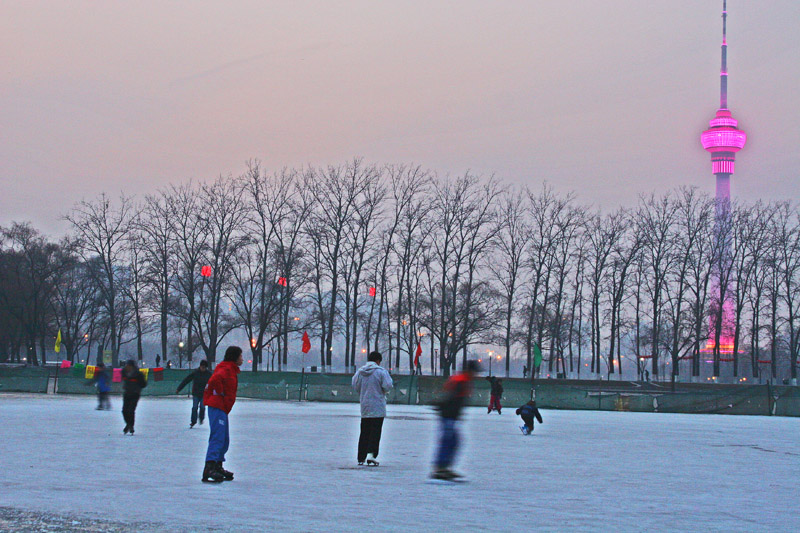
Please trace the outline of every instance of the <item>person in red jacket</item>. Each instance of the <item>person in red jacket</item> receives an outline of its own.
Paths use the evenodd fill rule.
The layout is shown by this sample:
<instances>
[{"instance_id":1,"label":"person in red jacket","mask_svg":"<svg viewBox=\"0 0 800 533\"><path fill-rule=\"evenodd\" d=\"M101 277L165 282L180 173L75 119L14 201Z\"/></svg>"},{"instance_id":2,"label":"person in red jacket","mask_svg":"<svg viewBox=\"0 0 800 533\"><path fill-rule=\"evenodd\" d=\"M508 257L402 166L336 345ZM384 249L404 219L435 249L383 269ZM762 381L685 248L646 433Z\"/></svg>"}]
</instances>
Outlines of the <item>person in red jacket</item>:
<instances>
[{"instance_id":1,"label":"person in red jacket","mask_svg":"<svg viewBox=\"0 0 800 533\"><path fill-rule=\"evenodd\" d=\"M210 433L202 482L220 482L224 480L233 480L233 473L222 468L229 445L229 433L228 416L235 402L238 383L238 374L243 361L242 349L237 346L230 346L226 350L223 362L219 363L207 383L203 397L203 402L208 409L208 414Z\"/></svg>"},{"instance_id":2,"label":"person in red jacket","mask_svg":"<svg viewBox=\"0 0 800 533\"><path fill-rule=\"evenodd\" d=\"M439 443L434 463L434 471L431 475L432 480L457 481L463 477L450 469L459 446L459 435L457 429L457 422L466 403L472 393L472 383L476 374L482 371L478 361L468 359L461 373L457 373L449 378L444 385L444 397L437 402L436 407L439 412L441 422Z\"/></svg>"}]
</instances>

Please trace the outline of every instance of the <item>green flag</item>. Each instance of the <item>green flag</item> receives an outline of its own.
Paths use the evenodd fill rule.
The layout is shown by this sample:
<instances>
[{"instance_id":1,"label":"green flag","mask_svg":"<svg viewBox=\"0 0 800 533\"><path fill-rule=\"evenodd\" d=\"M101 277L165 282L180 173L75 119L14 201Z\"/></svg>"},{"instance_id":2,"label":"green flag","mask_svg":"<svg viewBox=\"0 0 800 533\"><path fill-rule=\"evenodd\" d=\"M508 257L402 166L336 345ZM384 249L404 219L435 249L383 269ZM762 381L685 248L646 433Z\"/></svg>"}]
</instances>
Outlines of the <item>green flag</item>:
<instances>
[{"instance_id":1,"label":"green flag","mask_svg":"<svg viewBox=\"0 0 800 533\"><path fill-rule=\"evenodd\" d=\"M542 355L540 347L534 343L533 347L534 359L534 369L536 369L540 367L542 360Z\"/></svg>"}]
</instances>

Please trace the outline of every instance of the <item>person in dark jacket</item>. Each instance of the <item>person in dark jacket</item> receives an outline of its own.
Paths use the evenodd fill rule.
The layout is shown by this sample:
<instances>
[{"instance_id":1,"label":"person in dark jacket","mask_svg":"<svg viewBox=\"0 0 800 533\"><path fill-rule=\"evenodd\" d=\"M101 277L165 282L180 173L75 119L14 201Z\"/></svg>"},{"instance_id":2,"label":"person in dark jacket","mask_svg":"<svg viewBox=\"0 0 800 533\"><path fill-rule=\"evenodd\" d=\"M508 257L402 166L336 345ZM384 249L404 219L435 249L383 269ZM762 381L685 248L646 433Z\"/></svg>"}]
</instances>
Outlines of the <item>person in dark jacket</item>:
<instances>
[{"instance_id":1,"label":"person in dark jacket","mask_svg":"<svg viewBox=\"0 0 800 533\"><path fill-rule=\"evenodd\" d=\"M434 479L450 481L456 480L462 476L452 471L451 467L459 446L459 437L457 429L457 423L464 406L472 391L472 382L476 374L481 371L479 363L473 360L468 360L462 372L451 376L444 385L444 397L437 405L440 417L440 434L439 443L434 463L434 471L430 477Z\"/></svg>"},{"instance_id":2,"label":"person in dark jacket","mask_svg":"<svg viewBox=\"0 0 800 533\"><path fill-rule=\"evenodd\" d=\"M229 431L228 416L235 402L238 385L238 374L243 361L242 349L237 346L229 346L226 351L223 362L218 364L207 384L204 393L203 400L208 409L210 433L202 482L220 482L224 480L233 480L233 473L222 468L229 445Z\"/></svg>"},{"instance_id":3,"label":"person in dark jacket","mask_svg":"<svg viewBox=\"0 0 800 533\"><path fill-rule=\"evenodd\" d=\"M141 394L141 390L147 386L147 382L143 374L137 366L135 360L128 360L122 371L123 393L123 403L122 412L125 423L124 434L134 435L135 411Z\"/></svg>"},{"instance_id":4,"label":"person in dark jacket","mask_svg":"<svg viewBox=\"0 0 800 533\"><path fill-rule=\"evenodd\" d=\"M534 416L540 424L543 423L541 415L536 405L535 400L531 400L516 410L516 414L520 415L525 424L519 427L524 435L530 435L534 429Z\"/></svg>"},{"instance_id":5,"label":"person in dark jacket","mask_svg":"<svg viewBox=\"0 0 800 533\"><path fill-rule=\"evenodd\" d=\"M197 369L189 374L179 385L176 390L177 395L191 380L192 384L192 394L193 402L190 423L190 429L199 421L202 426L205 416L205 405L203 401L204 390L208 381L212 374L208 367L207 360L201 360Z\"/></svg>"},{"instance_id":6,"label":"person in dark jacket","mask_svg":"<svg viewBox=\"0 0 800 533\"><path fill-rule=\"evenodd\" d=\"M96 368L92 381L96 388L97 388L98 402L97 410L110 410L111 406L109 398L110 386L110 380L103 363L99 363Z\"/></svg>"},{"instance_id":7,"label":"person in dark jacket","mask_svg":"<svg viewBox=\"0 0 800 533\"><path fill-rule=\"evenodd\" d=\"M493 376L485 378L490 382L491 392L490 401L487 414L492 412L495 408L500 415L502 407L500 401L503 391L502 383L501 380Z\"/></svg>"}]
</instances>

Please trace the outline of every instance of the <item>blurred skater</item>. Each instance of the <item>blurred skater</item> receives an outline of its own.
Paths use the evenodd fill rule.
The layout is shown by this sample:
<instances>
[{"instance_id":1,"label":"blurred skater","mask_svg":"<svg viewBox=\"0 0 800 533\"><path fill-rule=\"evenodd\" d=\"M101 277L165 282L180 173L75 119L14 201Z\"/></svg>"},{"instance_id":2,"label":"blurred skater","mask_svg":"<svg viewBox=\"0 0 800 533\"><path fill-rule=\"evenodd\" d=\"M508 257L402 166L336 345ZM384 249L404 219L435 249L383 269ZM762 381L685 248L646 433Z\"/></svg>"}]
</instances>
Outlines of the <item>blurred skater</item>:
<instances>
[{"instance_id":1,"label":"blurred skater","mask_svg":"<svg viewBox=\"0 0 800 533\"><path fill-rule=\"evenodd\" d=\"M386 415L386 393L393 388L393 382L387 370L381 367L382 356L380 352L374 351L368 355L368 362L355 372L351 383L353 388L360 396L361 422L357 456L358 465L362 465L366 462L367 466L378 466L379 462L377 460L383 422Z\"/></svg>"},{"instance_id":2,"label":"blurred skater","mask_svg":"<svg viewBox=\"0 0 800 533\"><path fill-rule=\"evenodd\" d=\"M192 384L192 397L193 401L190 422L190 429L199 421L202 426L205 416L205 405L203 401L203 397L206 385L212 375L210 371L206 360L201 360L197 369L190 373L179 385L176 390L177 395L191 380Z\"/></svg>"},{"instance_id":3,"label":"blurred skater","mask_svg":"<svg viewBox=\"0 0 800 533\"><path fill-rule=\"evenodd\" d=\"M224 469L223 464L229 445L230 438L228 416L235 402L238 385L238 374L243 361L242 349L237 346L229 346L226 351L223 362L219 363L207 383L203 397L203 401L208 408L209 427L210 431L205 466L202 478L203 482L221 482L225 480L233 480L233 473Z\"/></svg>"},{"instance_id":4,"label":"blurred skater","mask_svg":"<svg viewBox=\"0 0 800 533\"><path fill-rule=\"evenodd\" d=\"M534 416L541 425L543 422L541 415L536 405L535 400L531 400L516 410L516 414L520 415L525 424L519 427L524 435L530 435L534 429Z\"/></svg>"},{"instance_id":5,"label":"blurred skater","mask_svg":"<svg viewBox=\"0 0 800 533\"><path fill-rule=\"evenodd\" d=\"M97 389L98 403L96 410L110 410L111 406L109 398L110 386L110 380L103 363L98 363L92 381Z\"/></svg>"},{"instance_id":6,"label":"blurred skater","mask_svg":"<svg viewBox=\"0 0 800 533\"><path fill-rule=\"evenodd\" d=\"M125 423L124 434L134 435L135 411L141 394L141 390L147 386L147 382L143 374L137 366L135 360L128 360L122 371L123 393L123 403L122 412Z\"/></svg>"},{"instance_id":7,"label":"blurred skater","mask_svg":"<svg viewBox=\"0 0 800 533\"><path fill-rule=\"evenodd\" d=\"M451 376L444 385L444 396L437 406L440 417L440 436L434 464L434 471L431 475L432 479L451 481L456 480L462 476L452 471L451 467L459 446L459 437L457 429L457 423L465 403L472 391L472 382L476 373L481 372L479 363L474 360L468 360L462 372Z\"/></svg>"},{"instance_id":8,"label":"blurred skater","mask_svg":"<svg viewBox=\"0 0 800 533\"><path fill-rule=\"evenodd\" d=\"M503 388L501 380L495 377L491 376L486 378L490 383L491 390L490 391L490 401L487 414L492 412L495 408L499 414L501 414L502 407L500 401L503 392Z\"/></svg>"}]
</instances>

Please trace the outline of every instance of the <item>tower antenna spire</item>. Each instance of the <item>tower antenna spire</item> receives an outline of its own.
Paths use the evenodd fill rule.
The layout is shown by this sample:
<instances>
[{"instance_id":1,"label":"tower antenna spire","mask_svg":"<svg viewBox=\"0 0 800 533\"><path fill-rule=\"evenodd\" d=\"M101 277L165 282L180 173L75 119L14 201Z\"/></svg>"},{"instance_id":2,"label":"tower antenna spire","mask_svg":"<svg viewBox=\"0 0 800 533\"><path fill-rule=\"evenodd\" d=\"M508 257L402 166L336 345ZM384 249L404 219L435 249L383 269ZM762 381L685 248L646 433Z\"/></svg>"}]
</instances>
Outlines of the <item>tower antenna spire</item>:
<instances>
[{"instance_id":1,"label":"tower antenna spire","mask_svg":"<svg viewBox=\"0 0 800 533\"><path fill-rule=\"evenodd\" d=\"M727 96L727 78L728 74L727 69L727 50L726 29L727 7L727 0L723 0L723 9L722 13L723 27L721 51L720 94L720 109L728 109Z\"/></svg>"}]
</instances>

